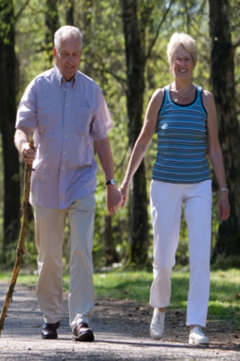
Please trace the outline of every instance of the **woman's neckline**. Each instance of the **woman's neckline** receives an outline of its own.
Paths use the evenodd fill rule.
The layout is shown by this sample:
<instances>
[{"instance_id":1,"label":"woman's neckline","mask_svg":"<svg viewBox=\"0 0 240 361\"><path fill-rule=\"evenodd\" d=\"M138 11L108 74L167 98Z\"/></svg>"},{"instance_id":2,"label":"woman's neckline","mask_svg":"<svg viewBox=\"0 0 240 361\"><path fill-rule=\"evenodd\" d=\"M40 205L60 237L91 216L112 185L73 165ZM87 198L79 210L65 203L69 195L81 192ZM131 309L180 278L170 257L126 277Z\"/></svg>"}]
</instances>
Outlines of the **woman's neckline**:
<instances>
[{"instance_id":1,"label":"woman's neckline","mask_svg":"<svg viewBox=\"0 0 240 361\"><path fill-rule=\"evenodd\" d=\"M177 105L180 106L188 106L192 104L196 101L197 95L197 88L193 83L189 88L189 93L187 93L187 91L181 95L181 92L176 90L172 89L172 82L169 86L169 97L171 101L172 102ZM183 100L186 99L186 102ZM191 88L191 92L190 90ZM194 95L193 93L194 91Z\"/></svg>"}]
</instances>

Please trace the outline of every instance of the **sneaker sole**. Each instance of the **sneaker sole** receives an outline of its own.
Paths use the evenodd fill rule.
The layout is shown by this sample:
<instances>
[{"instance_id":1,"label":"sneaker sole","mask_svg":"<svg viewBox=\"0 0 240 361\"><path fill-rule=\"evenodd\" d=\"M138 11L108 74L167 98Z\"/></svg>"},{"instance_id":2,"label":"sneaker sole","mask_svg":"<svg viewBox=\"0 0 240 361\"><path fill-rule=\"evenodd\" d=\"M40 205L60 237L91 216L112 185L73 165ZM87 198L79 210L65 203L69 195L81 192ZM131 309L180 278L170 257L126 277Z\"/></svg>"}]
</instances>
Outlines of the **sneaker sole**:
<instances>
[{"instance_id":1,"label":"sneaker sole","mask_svg":"<svg viewBox=\"0 0 240 361\"><path fill-rule=\"evenodd\" d=\"M53 340L58 338L58 336L56 335L48 336L41 334L41 338L47 340Z\"/></svg>"},{"instance_id":2,"label":"sneaker sole","mask_svg":"<svg viewBox=\"0 0 240 361\"><path fill-rule=\"evenodd\" d=\"M155 340L159 340L163 338L163 333L162 335L158 335L154 334L150 331L150 337Z\"/></svg>"},{"instance_id":3,"label":"sneaker sole","mask_svg":"<svg viewBox=\"0 0 240 361\"><path fill-rule=\"evenodd\" d=\"M196 345L208 345L209 343L209 341L202 342L198 342L191 339L189 339L189 344Z\"/></svg>"},{"instance_id":4,"label":"sneaker sole","mask_svg":"<svg viewBox=\"0 0 240 361\"><path fill-rule=\"evenodd\" d=\"M156 336L150 335L153 340L160 340L164 337L162 336Z\"/></svg>"},{"instance_id":5,"label":"sneaker sole","mask_svg":"<svg viewBox=\"0 0 240 361\"><path fill-rule=\"evenodd\" d=\"M78 336L73 336L73 338L75 341L86 342L90 342L94 341L94 337L93 333L89 330L90 331L87 331Z\"/></svg>"}]
</instances>

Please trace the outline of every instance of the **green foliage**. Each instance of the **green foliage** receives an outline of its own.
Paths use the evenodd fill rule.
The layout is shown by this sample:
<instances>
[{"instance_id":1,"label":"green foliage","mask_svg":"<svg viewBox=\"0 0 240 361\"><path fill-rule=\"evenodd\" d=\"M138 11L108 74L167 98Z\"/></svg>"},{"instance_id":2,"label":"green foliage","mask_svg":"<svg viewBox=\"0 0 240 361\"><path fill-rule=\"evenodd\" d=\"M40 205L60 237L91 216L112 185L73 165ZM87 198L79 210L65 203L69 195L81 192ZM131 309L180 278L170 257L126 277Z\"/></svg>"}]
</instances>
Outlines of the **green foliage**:
<instances>
[{"instance_id":1,"label":"green foliage","mask_svg":"<svg viewBox=\"0 0 240 361\"><path fill-rule=\"evenodd\" d=\"M225 270L233 267L240 268L240 260L238 255L226 256L225 254L221 254L216 256L216 260L214 260L214 265L213 265L215 269L225 269Z\"/></svg>"},{"instance_id":2,"label":"green foliage","mask_svg":"<svg viewBox=\"0 0 240 361\"><path fill-rule=\"evenodd\" d=\"M103 90L114 122L114 128L109 132L115 163L115 177L120 185L126 168L129 157L129 151L127 133L126 92L126 78L125 47L122 29L120 1L110 0L91 1L87 0L76 0L74 17L76 25L83 31L84 39L83 54L80 69L96 80ZM208 23L208 9L206 1L185 0L176 0L162 22L165 10L170 2L139 0L140 17L148 7L148 16L143 23L146 36L142 39L148 50L156 32L161 23L160 32L147 63L145 75L146 85L144 104L144 111L154 90L169 83L171 79L166 53L167 42L174 31L185 31L189 33L196 39L198 50L198 61L194 74L194 81L204 87L209 88L209 67L210 47ZM45 17L47 9L46 1L30 0L13 0L16 24L16 52L18 60L19 87L18 100L22 94L24 89L31 79L51 66L45 45L46 33ZM100 269L104 264L105 259L104 250L104 217L107 212L106 206L104 176L100 170L97 176L98 185L96 195L97 202L94 249L94 260L95 268ZM122 263L127 263L129 251L129 227L128 208L126 207L112 217L113 231L113 242ZM176 257L177 263L188 264L188 246L186 225L183 219L180 237L180 242ZM36 251L33 234L33 225L31 224L29 233L26 241L28 254L24 259L25 264L30 267L36 264ZM234 42L239 41L239 0L231 0L232 37ZM156 140L155 136L145 158L147 185L148 191L150 186L152 167L156 150ZM57 2L60 25L64 25L69 4L69 0L62 0ZM0 153L0 242L2 238L2 213L3 205L2 154ZM216 205L216 197L214 193L213 222L213 248L219 222ZM240 85L239 46L236 50L236 83ZM68 245L66 240L64 263L67 269L68 257ZM149 259L150 263L152 258L152 229L150 234ZM14 259L14 250L9 250L9 262ZM11 2L4 0L0 0L0 10L4 4ZM0 23L0 33L8 31ZM68 229L66 225L66 239L68 234ZM218 264L223 264L222 261L218 260ZM237 96L240 90L238 85ZM0 152L2 148L0 143Z\"/></svg>"},{"instance_id":3,"label":"green foliage","mask_svg":"<svg viewBox=\"0 0 240 361\"><path fill-rule=\"evenodd\" d=\"M2 138L0 134L0 245L3 237L3 188L4 190L3 183L3 174L2 151Z\"/></svg>"},{"instance_id":4,"label":"green foliage","mask_svg":"<svg viewBox=\"0 0 240 361\"><path fill-rule=\"evenodd\" d=\"M0 0L0 35L1 41L3 41L6 45L9 44L11 38L12 26L14 23L14 18L13 16L14 12L13 1L9 0Z\"/></svg>"},{"instance_id":5,"label":"green foliage","mask_svg":"<svg viewBox=\"0 0 240 361\"><path fill-rule=\"evenodd\" d=\"M16 30L16 50L19 66L19 97L21 96L23 91L26 86L34 77L52 66L54 64L49 64L49 56L45 42L46 33L45 20L45 14L47 10L45 1L30 0L28 4L18 19ZM22 7L25 1L21 0L16 2L16 10Z\"/></svg>"}]
</instances>

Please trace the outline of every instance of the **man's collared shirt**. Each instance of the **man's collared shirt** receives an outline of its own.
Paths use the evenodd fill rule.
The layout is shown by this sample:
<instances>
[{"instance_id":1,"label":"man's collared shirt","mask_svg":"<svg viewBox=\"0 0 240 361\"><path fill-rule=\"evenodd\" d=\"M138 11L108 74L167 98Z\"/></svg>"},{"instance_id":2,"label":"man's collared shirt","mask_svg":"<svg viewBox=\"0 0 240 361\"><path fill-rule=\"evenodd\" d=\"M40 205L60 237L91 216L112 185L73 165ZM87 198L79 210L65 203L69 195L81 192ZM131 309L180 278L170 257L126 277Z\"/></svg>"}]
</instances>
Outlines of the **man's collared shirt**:
<instances>
[{"instance_id":1,"label":"man's collared shirt","mask_svg":"<svg viewBox=\"0 0 240 361\"><path fill-rule=\"evenodd\" d=\"M96 173L97 167L94 155L94 141L106 138L108 130L112 127L112 120L102 93L97 84L90 78L78 71L72 81L66 82L63 78L57 66L39 75L28 85L20 102L17 113L16 128L20 129L29 135L33 132L36 155L33 165L31 184L30 202L34 206L63 209L67 207L77 199L82 198L95 191L96 185Z\"/></svg>"}]
</instances>

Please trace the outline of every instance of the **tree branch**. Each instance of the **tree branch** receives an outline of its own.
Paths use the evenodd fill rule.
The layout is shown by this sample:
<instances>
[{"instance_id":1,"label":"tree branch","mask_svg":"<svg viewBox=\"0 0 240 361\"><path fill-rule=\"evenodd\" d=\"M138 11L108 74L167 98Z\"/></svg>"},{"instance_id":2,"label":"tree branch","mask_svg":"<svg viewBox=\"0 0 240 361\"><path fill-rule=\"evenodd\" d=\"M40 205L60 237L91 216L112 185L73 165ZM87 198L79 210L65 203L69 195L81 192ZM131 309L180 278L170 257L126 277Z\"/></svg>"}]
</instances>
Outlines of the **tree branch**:
<instances>
[{"instance_id":1,"label":"tree branch","mask_svg":"<svg viewBox=\"0 0 240 361\"><path fill-rule=\"evenodd\" d=\"M127 92L127 82L125 78L118 75L113 71L103 66L101 67L99 67L99 66L95 68L95 71L98 71L99 73L104 72L112 76L120 85L125 93Z\"/></svg>"},{"instance_id":2,"label":"tree branch","mask_svg":"<svg viewBox=\"0 0 240 361\"><path fill-rule=\"evenodd\" d=\"M150 44L146 53L145 60L146 61L151 56L152 50L156 42L159 35L160 30L167 17L168 14L175 0L170 0L168 8L165 11L161 20L158 25L155 35L150 43Z\"/></svg>"},{"instance_id":3,"label":"tree branch","mask_svg":"<svg viewBox=\"0 0 240 361\"><path fill-rule=\"evenodd\" d=\"M17 14L15 16L15 21L17 22L20 17L22 13L25 9L29 3L30 1L31 0L26 0L22 6L19 10Z\"/></svg>"},{"instance_id":4,"label":"tree branch","mask_svg":"<svg viewBox=\"0 0 240 361\"><path fill-rule=\"evenodd\" d=\"M233 49L235 50L239 45L240 47L240 39L238 40L233 44Z\"/></svg>"}]
</instances>

